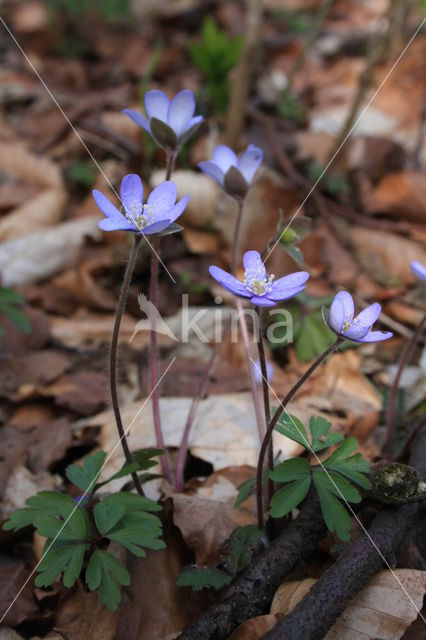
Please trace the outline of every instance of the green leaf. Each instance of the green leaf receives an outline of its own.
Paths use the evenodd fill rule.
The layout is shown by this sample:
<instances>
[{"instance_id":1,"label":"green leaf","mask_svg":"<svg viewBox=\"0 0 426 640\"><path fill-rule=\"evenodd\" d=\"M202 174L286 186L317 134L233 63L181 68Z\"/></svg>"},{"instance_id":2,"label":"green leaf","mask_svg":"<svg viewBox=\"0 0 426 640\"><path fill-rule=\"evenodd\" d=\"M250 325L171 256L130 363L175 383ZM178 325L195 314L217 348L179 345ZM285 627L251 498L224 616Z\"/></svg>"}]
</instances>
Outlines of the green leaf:
<instances>
[{"instance_id":1,"label":"green leaf","mask_svg":"<svg viewBox=\"0 0 426 640\"><path fill-rule=\"evenodd\" d=\"M96 526L100 534L104 535L114 527L121 519L126 512L125 506L119 503L109 502L105 500L95 505L94 510L94 517Z\"/></svg>"},{"instance_id":2,"label":"green leaf","mask_svg":"<svg viewBox=\"0 0 426 640\"><path fill-rule=\"evenodd\" d=\"M191 587L195 591L199 591L205 588L213 588L218 590L229 584L232 580L232 576L219 569L213 568L189 568L191 569L186 569L181 573L176 582L177 586L183 586Z\"/></svg>"},{"instance_id":3,"label":"green leaf","mask_svg":"<svg viewBox=\"0 0 426 640\"><path fill-rule=\"evenodd\" d=\"M25 303L25 298L14 290L10 288L5 288L0 286L0 303L1 305L5 304L9 304L22 305Z\"/></svg>"},{"instance_id":4,"label":"green leaf","mask_svg":"<svg viewBox=\"0 0 426 640\"><path fill-rule=\"evenodd\" d=\"M48 514L36 516L34 519L34 525L37 529L37 533L42 536L48 538L57 538L60 540L69 541L84 540L89 536L90 532L87 522L80 510L77 507L74 513L68 517L65 521L60 520L56 517Z\"/></svg>"},{"instance_id":5,"label":"green leaf","mask_svg":"<svg viewBox=\"0 0 426 640\"><path fill-rule=\"evenodd\" d=\"M251 478L241 484L238 490L238 494L236 499L234 503L234 508L238 508L249 496L256 482L256 478Z\"/></svg>"},{"instance_id":6,"label":"green leaf","mask_svg":"<svg viewBox=\"0 0 426 640\"><path fill-rule=\"evenodd\" d=\"M109 532L107 536L110 540L118 542L130 550L131 552L140 557L144 557L146 555L142 548L144 547L156 550L162 549L166 547L164 541L151 536L139 528L130 528L117 529Z\"/></svg>"},{"instance_id":7,"label":"green leaf","mask_svg":"<svg viewBox=\"0 0 426 640\"><path fill-rule=\"evenodd\" d=\"M232 534L228 542L230 553L228 557L223 563L228 572L235 576L246 568L251 562L255 548L261 535L261 531L254 525L247 525L242 527L238 527Z\"/></svg>"},{"instance_id":8,"label":"green leaf","mask_svg":"<svg viewBox=\"0 0 426 640\"><path fill-rule=\"evenodd\" d=\"M328 490L338 497L339 499L343 499L349 502L357 503L361 502L361 496L359 492L347 479L340 475L340 474L322 469L316 469L317 476L323 476L320 481L323 485L328 487Z\"/></svg>"},{"instance_id":9,"label":"green leaf","mask_svg":"<svg viewBox=\"0 0 426 640\"><path fill-rule=\"evenodd\" d=\"M99 588L99 600L111 611L115 611L119 603L121 598L119 585L130 586L130 576L127 570L122 563L121 563L109 553L104 551L96 550L91 557L86 572L85 577L88 588L92 591Z\"/></svg>"},{"instance_id":10,"label":"green leaf","mask_svg":"<svg viewBox=\"0 0 426 640\"><path fill-rule=\"evenodd\" d=\"M315 470L313 473L313 479L320 501L321 508L327 527L331 532L335 531L336 534L341 540L346 541L350 539L351 519L345 508L330 489L330 482L323 471Z\"/></svg>"},{"instance_id":11,"label":"green leaf","mask_svg":"<svg viewBox=\"0 0 426 640\"><path fill-rule=\"evenodd\" d=\"M340 433L334 433L330 434L328 433L331 427L331 423L323 417L311 417L309 424L310 431L312 436L312 441L311 445L314 452L320 451L324 449L340 442L344 439L344 435Z\"/></svg>"},{"instance_id":12,"label":"green leaf","mask_svg":"<svg viewBox=\"0 0 426 640\"><path fill-rule=\"evenodd\" d=\"M83 466L73 464L68 466L65 471L67 478L80 489L86 492L92 492L97 479L100 474L107 454L103 451L99 451L94 454L87 457L83 460Z\"/></svg>"},{"instance_id":13,"label":"green leaf","mask_svg":"<svg viewBox=\"0 0 426 640\"><path fill-rule=\"evenodd\" d=\"M288 513L300 503L307 495L311 482L311 475L309 474L300 480L296 480L290 483L276 492L273 497L270 504L271 508L271 517L278 518L282 517Z\"/></svg>"},{"instance_id":14,"label":"green leaf","mask_svg":"<svg viewBox=\"0 0 426 640\"><path fill-rule=\"evenodd\" d=\"M269 474L270 479L276 482L282 483L297 480L301 480L310 474L311 469L308 459L297 457L285 461L274 468Z\"/></svg>"},{"instance_id":15,"label":"green leaf","mask_svg":"<svg viewBox=\"0 0 426 640\"><path fill-rule=\"evenodd\" d=\"M8 531L12 530L17 531L23 528L33 524L33 522L35 515L39 515L39 511L37 509L29 508L22 508L18 509L11 514L9 518L3 525L3 530Z\"/></svg>"},{"instance_id":16,"label":"green leaf","mask_svg":"<svg viewBox=\"0 0 426 640\"><path fill-rule=\"evenodd\" d=\"M139 511L139 510L153 512L157 512L162 510L161 506L149 499L135 494L124 492L118 492L103 499L103 502L105 502L124 505L126 512Z\"/></svg>"},{"instance_id":17,"label":"green leaf","mask_svg":"<svg viewBox=\"0 0 426 640\"><path fill-rule=\"evenodd\" d=\"M59 536L59 540L82 540L87 538L90 534L90 525L86 511L72 500L69 496L53 491L42 491L31 497L26 501L27 505L34 508L33 524L39 531L40 535L48 537L54 537Z\"/></svg>"},{"instance_id":18,"label":"green leaf","mask_svg":"<svg viewBox=\"0 0 426 640\"><path fill-rule=\"evenodd\" d=\"M31 332L31 323L29 317L22 311L14 306L5 303L0 300L0 310L4 315L10 319L15 326L23 332L27 334Z\"/></svg>"},{"instance_id":19,"label":"green leaf","mask_svg":"<svg viewBox=\"0 0 426 640\"><path fill-rule=\"evenodd\" d=\"M301 421L295 416L285 412L281 414L275 427L278 432L296 442L302 445L306 448L309 448L309 439L305 428Z\"/></svg>"},{"instance_id":20,"label":"green leaf","mask_svg":"<svg viewBox=\"0 0 426 640\"><path fill-rule=\"evenodd\" d=\"M58 577L65 569L63 580L64 584L67 588L72 586L80 574L83 562L85 552L89 549L89 544L79 544L53 545L49 541L45 546L42 559L38 567L39 574L35 580L36 586L46 587L51 585Z\"/></svg>"},{"instance_id":21,"label":"green leaf","mask_svg":"<svg viewBox=\"0 0 426 640\"><path fill-rule=\"evenodd\" d=\"M165 452L161 449L157 448L150 448L142 450L136 451L132 453L132 459L139 464L139 470L145 471L157 465L158 461L153 460L153 458L160 457Z\"/></svg>"},{"instance_id":22,"label":"green leaf","mask_svg":"<svg viewBox=\"0 0 426 640\"><path fill-rule=\"evenodd\" d=\"M362 458L361 454L350 455L358 448L358 444L355 438L351 436L343 441L343 443L324 461L324 467L330 470L336 471L368 490L371 489L371 482L363 475L370 472L370 466L368 462Z\"/></svg>"},{"instance_id":23,"label":"green leaf","mask_svg":"<svg viewBox=\"0 0 426 640\"><path fill-rule=\"evenodd\" d=\"M292 244L283 244L283 247L290 257L299 265L303 263L304 259L304 257L302 251L296 246Z\"/></svg>"}]
</instances>

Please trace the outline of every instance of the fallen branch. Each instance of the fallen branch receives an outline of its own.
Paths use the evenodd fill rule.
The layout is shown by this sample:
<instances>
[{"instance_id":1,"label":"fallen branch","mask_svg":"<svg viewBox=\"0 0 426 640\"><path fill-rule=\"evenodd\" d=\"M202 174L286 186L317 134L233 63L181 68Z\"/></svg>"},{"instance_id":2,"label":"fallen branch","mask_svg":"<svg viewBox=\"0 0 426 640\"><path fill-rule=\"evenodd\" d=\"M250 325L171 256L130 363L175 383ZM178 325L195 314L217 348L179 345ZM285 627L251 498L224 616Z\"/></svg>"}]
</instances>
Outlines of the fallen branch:
<instances>
[{"instance_id":1,"label":"fallen branch","mask_svg":"<svg viewBox=\"0 0 426 640\"><path fill-rule=\"evenodd\" d=\"M398 507L384 507L382 512L377 515L368 531L349 544L344 552L330 568L324 572L318 581L293 611L264 636L265 640L319 640L323 638L352 599L368 582L376 572L383 568L385 558L388 566L394 566L398 549L405 537L416 515L421 508L419 502ZM424 477L426 469L426 428L417 434L413 447L410 462Z\"/></svg>"},{"instance_id":2,"label":"fallen branch","mask_svg":"<svg viewBox=\"0 0 426 640\"><path fill-rule=\"evenodd\" d=\"M218 603L205 612L188 626L177 639L181 640L225 640L233 631L238 626L247 619L267 613L275 591L289 573L293 569L312 554L326 530L317 498L312 495L306 501L297 519L291 523L283 533L259 556L255 559L250 567L237 578Z\"/></svg>"}]
</instances>

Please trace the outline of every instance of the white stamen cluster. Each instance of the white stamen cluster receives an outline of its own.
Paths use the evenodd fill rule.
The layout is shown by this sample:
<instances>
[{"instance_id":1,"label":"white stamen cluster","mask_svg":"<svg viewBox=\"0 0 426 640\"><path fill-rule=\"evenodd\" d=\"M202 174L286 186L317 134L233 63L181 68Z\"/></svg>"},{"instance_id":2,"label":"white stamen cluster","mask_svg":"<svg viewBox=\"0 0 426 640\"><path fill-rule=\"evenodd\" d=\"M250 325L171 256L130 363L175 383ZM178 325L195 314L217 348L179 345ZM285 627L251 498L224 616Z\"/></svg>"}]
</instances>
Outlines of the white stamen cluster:
<instances>
[{"instance_id":1,"label":"white stamen cluster","mask_svg":"<svg viewBox=\"0 0 426 640\"><path fill-rule=\"evenodd\" d=\"M152 205L144 204L146 205L136 204L132 203L126 212L126 216L131 223L135 225L138 230L142 230L154 222L154 214Z\"/></svg>"},{"instance_id":2,"label":"white stamen cluster","mask_svg":"<svg viewBox=\"0 0 426 640\"><path fill-rule=\"evenodd\" d=\"M244 278L243 282L247 289L257 296L263 296L271 290L272 284L275 277L272 273L268 278L263 269L250 269L245 271Z\"/></svg>"}]
</instances>

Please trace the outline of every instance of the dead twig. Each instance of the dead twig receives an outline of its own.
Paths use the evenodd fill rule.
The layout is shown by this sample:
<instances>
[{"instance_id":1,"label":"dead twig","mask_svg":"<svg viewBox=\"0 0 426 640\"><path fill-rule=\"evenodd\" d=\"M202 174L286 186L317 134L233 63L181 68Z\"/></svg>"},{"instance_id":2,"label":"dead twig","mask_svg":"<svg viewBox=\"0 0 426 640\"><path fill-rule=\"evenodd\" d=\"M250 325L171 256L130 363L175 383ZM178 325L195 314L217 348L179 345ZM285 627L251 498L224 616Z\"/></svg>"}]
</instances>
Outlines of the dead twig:
<instances>
[{"instance_id":1,"label":"dead twig","mask_svg":"<svg viewBox=\"0 0 426 640\"><path fill-rule=\"evenodd\" d=\"M230 101L227 116L227 123L225 137L225 143L232 148L236 147L242 132L244 123L245 107L250 89L253 66L253 62L256 56L260 39L260 35L262 18L262 5L261 0L247 0L247 16L244 42L239 60L231 75L231 90Z\"/></svg>"}]
</instances>

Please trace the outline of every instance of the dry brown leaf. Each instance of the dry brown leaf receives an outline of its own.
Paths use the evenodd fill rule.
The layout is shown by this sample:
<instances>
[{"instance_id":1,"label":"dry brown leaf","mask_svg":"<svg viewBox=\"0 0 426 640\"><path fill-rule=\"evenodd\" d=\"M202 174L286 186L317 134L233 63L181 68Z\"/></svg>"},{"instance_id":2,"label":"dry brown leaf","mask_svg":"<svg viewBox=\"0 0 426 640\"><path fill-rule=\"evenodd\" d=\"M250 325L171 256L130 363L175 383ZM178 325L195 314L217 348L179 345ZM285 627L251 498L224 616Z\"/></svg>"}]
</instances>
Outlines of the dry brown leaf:
<instances>
[{"instance_id":1,"label":"dry brown leaf","mask_svg":"<svg viewBox=\"0 0 426 640\"><path fill-rule=\"evenodd\" d=\"M173 518L175 525L179 528L188 547L194 551L196 564L200 566L206 565L211 566L217 565L224 550L224 544L234 530L238 527L256 523L256 520L252 512L242 507L235 509L232 501L227 503L203 499L197 496L192 496L181 494L170 494L173 500L174 508Z\"/></svg>"},{"instance_id":2,"label":"dry brown leaf","mask_svg":"<svg viewBox=\"0 0 426 640\"><path fill-rule=\"evenodd\" d=\"M101 239L101 232L97 225L99 218L95 216L65 223L4 242L0 247L0 271L4 286L10 286L34 282L47 278L75 262L79 256L83 245L87 237L97 240Z\"/></svg>"},{"instance_id":3,"label":"dry brown leaf","mask_svg":"<svg viewBox=\"0 0 426 640\"><path fill-rule=\"evenodd\" d=\"M117 638L122 638L128 640L156 640L177 632L184 628L189 621L187 603L192 600L193 596L190 589L183 589L176 586L176 580L180 573L183 565L190 563L192 554L188 551L178 531L174 527L168 530L166 541L168 548L153 552L148 551L145 558L136 558L128 554L128 569L131 575L131 585L123 593L123 600L120 607L117 628Z\"/></svg>"},{"instance_id":4,"label":"dry brown leaf","mask_svg":"<svg viewBox=\"0 0 426 640\"><path fill-rule=\"evenodd\" d=\"M228 640L261 640L267 632L275 626L277 622L277 618L273 615L269 614L250 619L241 624L229 637Z\"/></svg>"},{"instance_id":5,"label":"dry brown leaf","mask_svg":"<svg viewBox=\"0 0 426 640\"><path fill-rule=\"evenodd\" d=\"M25 183L37 184L45 188L0 220L0 239L4 241L27 234L29 231L34 232L41 228L49 226L56 223L61 219L64 206L67 198L59 168L49 160L30 152L21 144L0 142L0 163L4 171L13 178Z\"/></svg>"},{"instance_id":6,"label":"dry brown leaf","mask_svg":"<svg viewBox=\"0 0 426 640\"><path fill-rule=\"evenodd\" d=\"M104 342L110 343L115 315L90 313L81 308L74 316L67 318L60 316L50 316L51 327L51 336L65 347L74 348L85 346L97 347ZM149 345L149 331L138 331L130 343L137 321L138 320L124 313L121 324L119 338L119 344L128 344L135 349L141 349ZM158 333L158 342L160 346L169 346L174 343L170 338Z\"/></svg>"},{"instance_id":7,"label":"dry brown leaf","mask_svg":"<svg viewBox=\"0 0 426 640\"><path fill-rule=\"evenodd\" d=\"M373 577L365 588L353 599L327 634L323 640L374 640L378 637L382 640L399 640L406 630L417 617L417 610L421 610L426 586L426 572L408 569L397 569L393 572L389 571L383 571ZM275 595L271 607L271 613L277 616L285 616L296 606L317 580L307 579L302 581L284 583L280 586ZM403 588L409 594L410 598L404 592ZM410 599L414 602L414 607Z\"/></svg>"},{"instance_id":8,"label":"dry brown leaf","mask_svg":"<svg viewBox=\"0 0 426 640\"><path fill-rule=\"evenodd\" d=\"M397 279L397 281L410 284L416 281L411 270L410 265L411 260L417 260L424 264L426 263L426 250L411 240L404 238L392 233L359 227L353 227L350 233L361 262L371 277L382 284L389 284L392 279Z\"/></svg>"},{"instance_id":9,"label":"dry brown leaf","mask_svg":"<svg viewBox=\"0 0 426 640\"><path fill-rule=\"evenodd\" d=\"M107 610L100 602L97 592L87 593L78 582L78 589L68 595L57 612L55 622L55 628L59 633L61 638L67 638L67 640L81 640L84 638L90 640L113 640L116 636L116 630L118 615L118 610L113 613Z\"/></svg>"},{"instance_id":10,"label":"dry brown leaf","mask_svg":"<svg viewBox=\"0 0 426 640\"><path fill-rule=\"evenodd\" d=\"M426 188L425 173L418 171L405 171L407 172L391 173L384 177L365 201L369 211L373 212L386 213L401 218L420 223L425 223L426 219Z\"/></svg>"}]
</instances>

